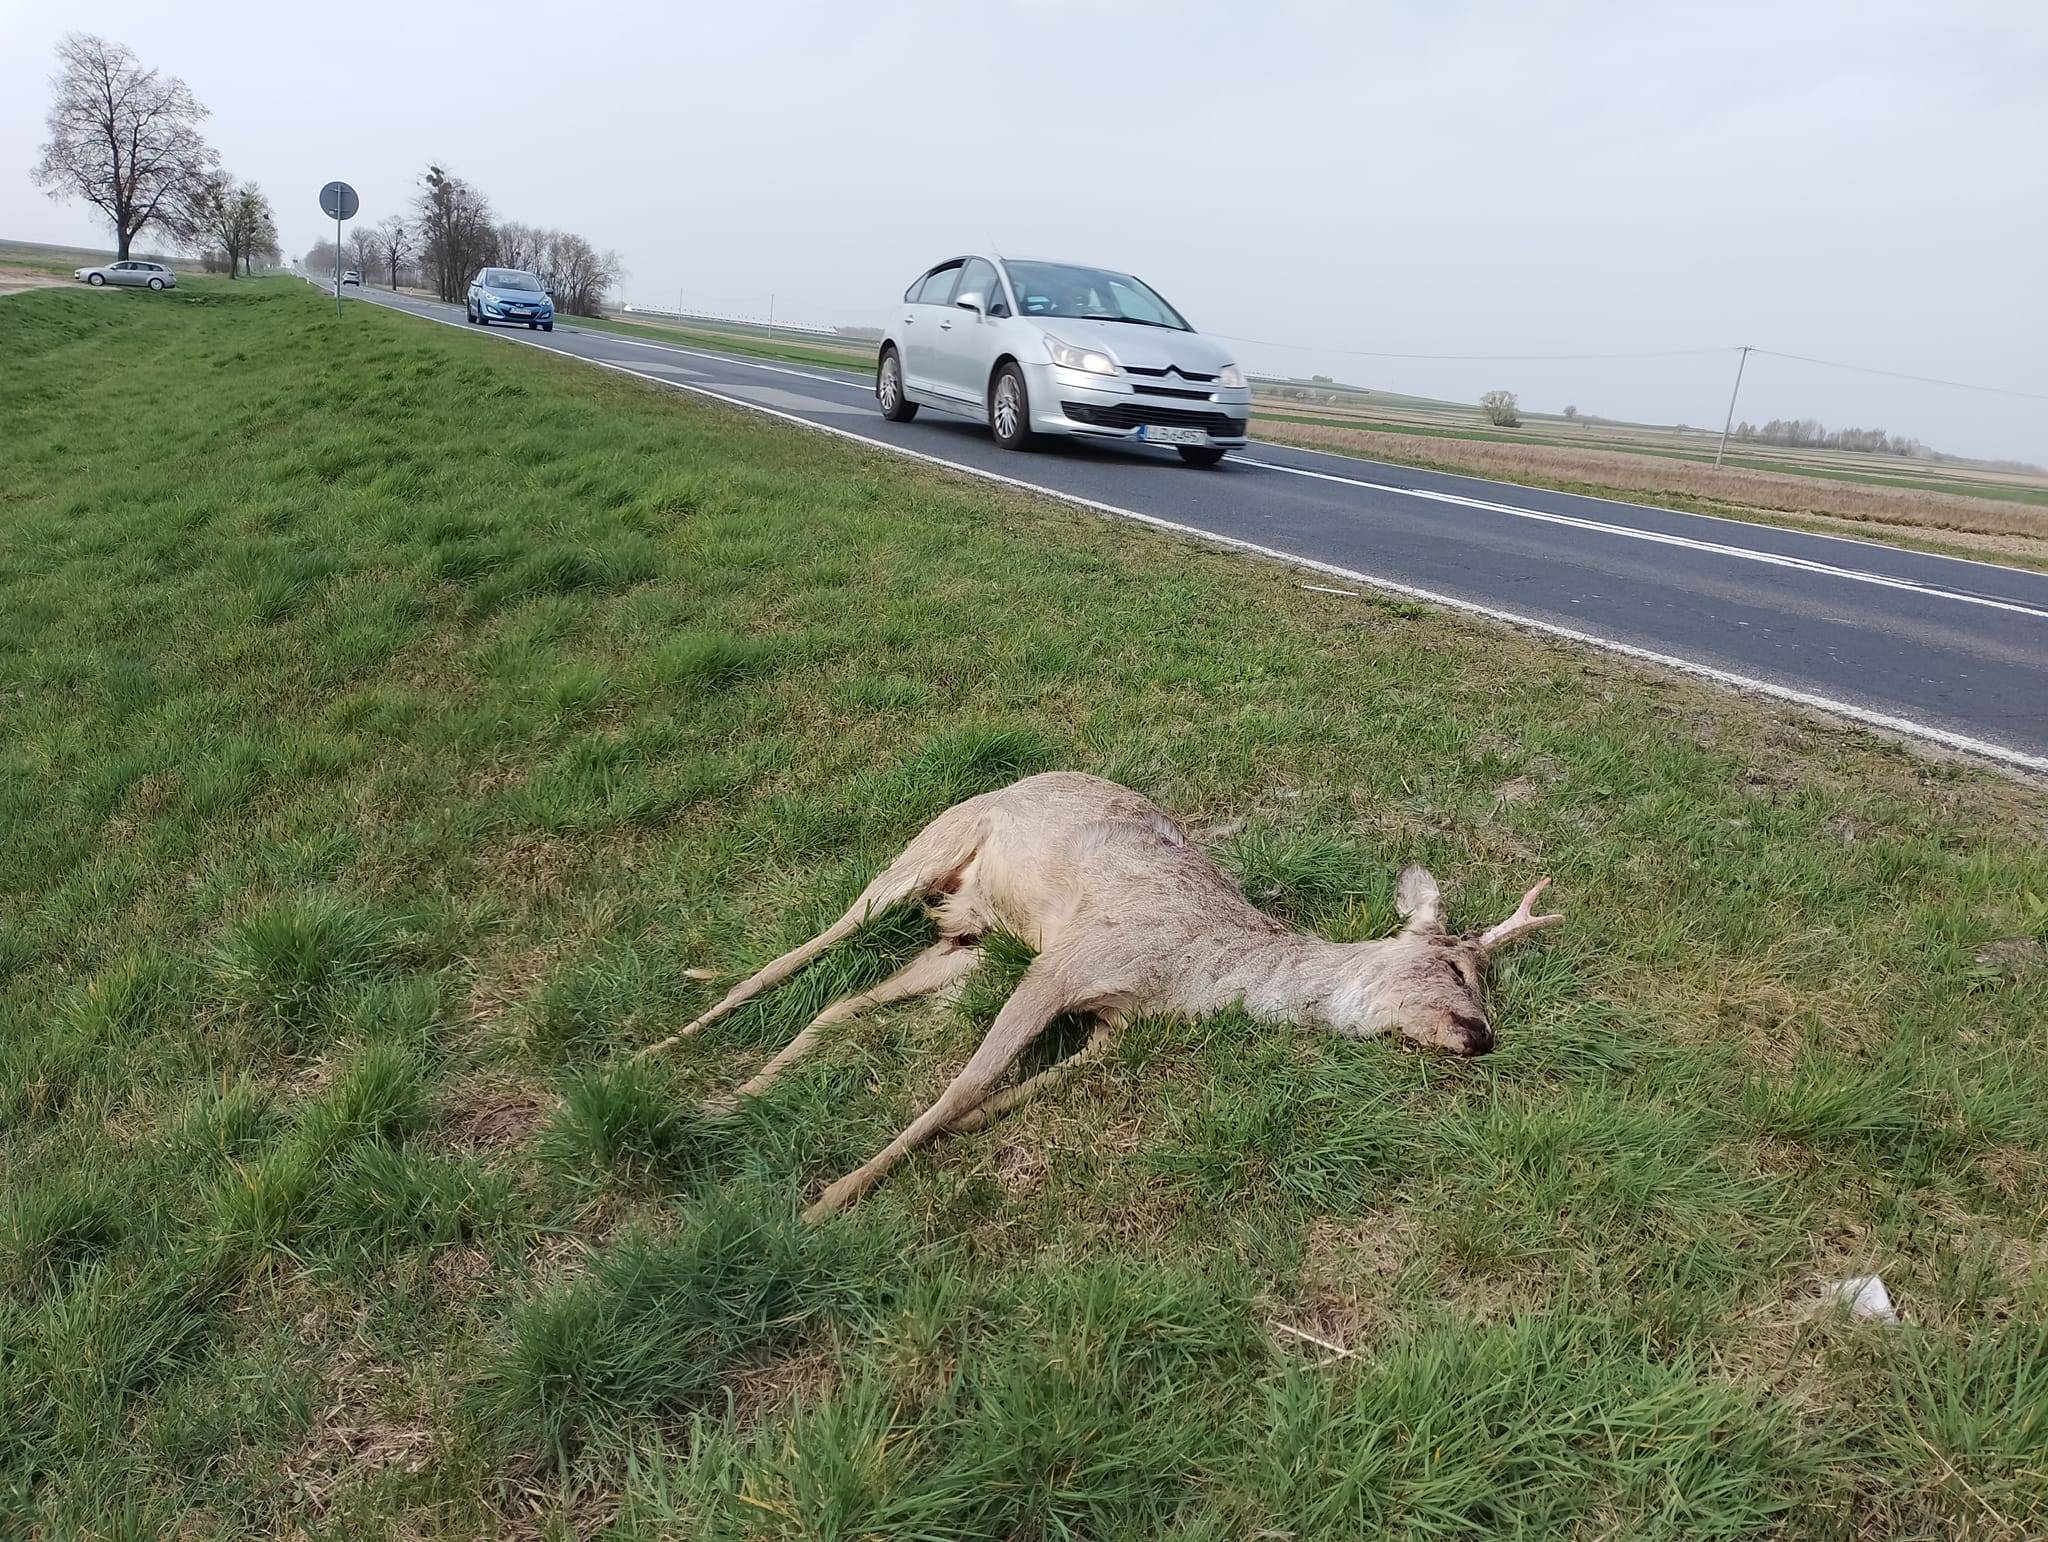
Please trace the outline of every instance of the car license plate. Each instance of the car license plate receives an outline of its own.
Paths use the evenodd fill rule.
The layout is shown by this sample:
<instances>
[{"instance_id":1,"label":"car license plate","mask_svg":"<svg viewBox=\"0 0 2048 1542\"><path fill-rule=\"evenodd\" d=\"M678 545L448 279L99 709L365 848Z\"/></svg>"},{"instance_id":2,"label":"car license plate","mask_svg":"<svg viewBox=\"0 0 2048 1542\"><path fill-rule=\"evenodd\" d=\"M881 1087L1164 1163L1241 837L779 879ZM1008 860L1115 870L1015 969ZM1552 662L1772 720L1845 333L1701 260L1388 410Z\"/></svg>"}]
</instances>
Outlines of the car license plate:
<instances>
[{"instance_id":1,"label":"car license plate","mask_svg":"<svg viewBox=\"0 0 2048 1542\"><path fill-rule=\"evenodd\" d=\"M1204 429L1194 427L1155 425L1141 425L1138 438L1147 442L1174 444L1205 445L1210 437Z\"/></svg>"}]
</instances>

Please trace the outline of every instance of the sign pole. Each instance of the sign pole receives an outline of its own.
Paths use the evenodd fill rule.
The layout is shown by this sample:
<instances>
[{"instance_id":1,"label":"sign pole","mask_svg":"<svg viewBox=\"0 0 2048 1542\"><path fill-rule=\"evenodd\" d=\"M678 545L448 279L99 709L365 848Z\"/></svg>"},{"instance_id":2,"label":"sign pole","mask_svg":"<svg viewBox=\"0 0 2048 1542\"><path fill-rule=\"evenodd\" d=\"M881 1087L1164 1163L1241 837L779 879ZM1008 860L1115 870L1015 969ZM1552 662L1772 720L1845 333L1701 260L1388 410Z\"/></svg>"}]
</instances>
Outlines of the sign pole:
<instances>
[{"instance_id":1,"label":"sign pole","mask_svg":"<svg viewBox=\"0 0 2048 1542\"><path fill-rule=\"evenodd\" d=\"M341 316L342 296L342 226L344 221L355 216L359 208L359 199L354 189L345 183L337 181L326 185L321 189L320 202L323 213L329 214L335 219L336 233L334 256L334 292L338 322Z\"/></svg>"}]
</instances>

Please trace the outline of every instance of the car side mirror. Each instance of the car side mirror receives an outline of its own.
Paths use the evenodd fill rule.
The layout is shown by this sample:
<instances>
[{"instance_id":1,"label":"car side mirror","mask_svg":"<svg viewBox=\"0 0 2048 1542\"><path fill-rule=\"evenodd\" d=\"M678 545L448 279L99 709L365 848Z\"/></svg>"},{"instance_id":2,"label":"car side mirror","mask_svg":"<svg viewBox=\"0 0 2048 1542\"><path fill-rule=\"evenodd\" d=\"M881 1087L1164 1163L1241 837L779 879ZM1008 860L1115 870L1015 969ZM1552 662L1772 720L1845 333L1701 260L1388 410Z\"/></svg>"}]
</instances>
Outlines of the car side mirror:
<instances>
[{"instance_id":1,"label":"car side mirror","mask_svg":"<svg viewBox=\"0 0 2048 1542\"><path fill-rule=\"evenodd\" d=\"M977 293L970 292L958 296L954 302L957 307L971 310L979 316L986 316L986 303L984 297Z\"/></svg>"}]
</instances>

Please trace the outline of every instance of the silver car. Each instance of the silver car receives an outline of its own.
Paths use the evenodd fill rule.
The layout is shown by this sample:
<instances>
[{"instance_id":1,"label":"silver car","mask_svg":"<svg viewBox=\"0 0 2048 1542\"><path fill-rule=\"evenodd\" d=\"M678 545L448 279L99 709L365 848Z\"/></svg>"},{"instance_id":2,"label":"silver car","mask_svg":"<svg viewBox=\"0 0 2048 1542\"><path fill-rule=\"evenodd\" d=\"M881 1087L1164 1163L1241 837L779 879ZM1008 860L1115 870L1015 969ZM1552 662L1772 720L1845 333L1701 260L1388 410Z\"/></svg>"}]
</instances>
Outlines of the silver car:
<instances>
[{"instance_id":1,"label":"silver car","mask_svg":"<svg viewBox=\"0 0 2048 1542\"><path fill-rule=\"evenodd\" d=\"M1250 385L1228 348L1199 335L1158 293L1131 274L1067 263L972 255L938 264L911 283L885 332L877 360L876 394L885 418L905 422L923 405L985 422L1005 448L1027 449L1038 434L1167 444L1194 465L1216 465L1229 448L1245 443L1251 407Z\"/></svg>"},{"instance_id":2,"label":"silver car","mask_svg":"<svg viewBox=\"0 0 2048 1542\"><path fill-rule=\"evenodd\" d=\"M102 266L81 268L74 271L74 277L95 287L112 284L147 288L158 291L176 287L176 274L163 264L139 260L123 260Z\"/></svg>"}]
</instances>

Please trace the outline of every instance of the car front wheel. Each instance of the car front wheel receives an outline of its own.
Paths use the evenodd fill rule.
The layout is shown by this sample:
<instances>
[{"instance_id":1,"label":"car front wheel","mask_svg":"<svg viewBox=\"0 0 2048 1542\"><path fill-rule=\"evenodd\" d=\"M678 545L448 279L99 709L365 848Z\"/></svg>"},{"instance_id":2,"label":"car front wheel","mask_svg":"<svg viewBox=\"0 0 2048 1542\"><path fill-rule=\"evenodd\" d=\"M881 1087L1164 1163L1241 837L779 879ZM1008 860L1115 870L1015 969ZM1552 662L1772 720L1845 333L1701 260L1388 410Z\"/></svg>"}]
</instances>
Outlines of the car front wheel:
<instances>
[{"instance_id":1,"label":"car front wheel","mask_svg":"<svg viewBox=\"0 0 2048 1542\"><path fill-rule=\"evenodd\" d=\"M1030 449L1035 438L1030 428L1030 414L1027 387L1020 368L1014 363L1005 363L996 372L990 389L989 420L994 439L1005 449L1019 451Z\"/></svg>"},{"instance_id":2,"label":"car front wheel","mask_svg":"<svg viewBox=\"0 0 2048 1542\"><path fill-rule=\"evenodd\" d=\"M102 274L97 273L93 273L88 276L88 283L94 287L103 287L107 281Z\"/></svg>"},{"instance_id":3,"label":"car front wheel","mask_svg":"<svg viewBox=\"0 0 2048 1542\"><path fill-rule=\"evenodd\" d=\"M1182 459L1189 464L1205 467L1217 466L1224 458L1226 451L1220 447L1179 446L1178 450Z\"/></svg>"},{"instance_id":4,"label":"car front wheel","mask_svg":"<svg viewBox=\"0 0 2048 1542\"><path fill-rule=\"evenodd\" d=\"M545 332L551 333L554 329L554 325L551 321L542 324L541 329Z\"/></svg>"},{"instance_id":5,"label":"car front wheel","mask_svg":"<svg viewBox=\"0 0 2048 1542\"><path fill-rule=\"evenodd\" d=\"M886 420L894 422L909 421L917 415L918 404L909 400L903 384L900 359L894 347L884 350L878 362L876 393L882 414Z\"/></svg>"}]
</instances>

